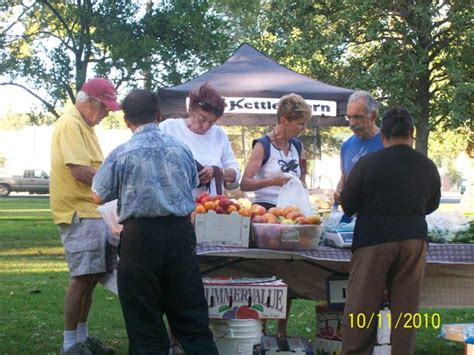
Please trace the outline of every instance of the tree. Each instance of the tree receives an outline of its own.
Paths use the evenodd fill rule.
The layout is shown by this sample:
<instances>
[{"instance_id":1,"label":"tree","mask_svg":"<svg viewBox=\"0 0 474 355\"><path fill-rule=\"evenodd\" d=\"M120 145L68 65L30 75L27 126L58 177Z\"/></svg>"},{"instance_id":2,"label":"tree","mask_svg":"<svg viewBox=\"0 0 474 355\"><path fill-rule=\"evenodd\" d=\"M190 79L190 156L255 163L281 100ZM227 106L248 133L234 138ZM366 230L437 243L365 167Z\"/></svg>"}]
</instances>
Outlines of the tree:
<instances>
[{"instance_id":1,"label":"tree","mask_svg":"<svg viewBox=\"0 0 474 355\"><path fill-rule=\"evenodd\" d=\"M106 76L112 79L116 86L145 87L156 90L159 85L176 84L192 76L225 57L231 45L228 27L220 17L215 14L208 1L194 1L175 0L159 2L148 1L144 3L124 0L103 0L99 1L85 0L45 0L37 1L4 0L0 5L0 75L9 79L0 84L18 86L38 99L49 112L58 117L56 107L68 100L75 102L76 91L91 75Z\"/></svg>"},{"instance_id":2,"label":"tree","mask_svg":"<svg viewBox=\"0 0 474 355\"><path fill-rule=\"evenodd\" d=\"M259 25L260 33L254 33L252 38L254 43L277 60L297 71L333 84L372 91L385 108L396 104L406 106L416 119L416 149L427 154L429 132L435 127L454 128L460 127L473 131L473 108L471 104L474 88L472 77L472 49L473 45L472 6L465 0L445 1L419 0L415 2L406 0L398 1L383 0L376 3L368 0L284 1L273 0L266 3L266 9L260 13Z\"/></svg>"}]
</instances>

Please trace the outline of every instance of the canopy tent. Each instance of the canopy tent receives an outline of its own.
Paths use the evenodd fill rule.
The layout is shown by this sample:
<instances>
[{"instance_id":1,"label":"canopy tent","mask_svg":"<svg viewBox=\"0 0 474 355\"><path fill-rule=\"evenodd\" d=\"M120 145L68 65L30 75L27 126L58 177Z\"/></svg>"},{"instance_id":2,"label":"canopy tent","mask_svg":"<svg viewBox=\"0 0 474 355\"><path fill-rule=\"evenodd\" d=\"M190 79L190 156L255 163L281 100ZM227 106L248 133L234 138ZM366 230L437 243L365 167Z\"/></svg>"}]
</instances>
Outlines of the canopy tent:
<instances>
[{"instance_id":1,"label":"canopy tent","mask_svg":"<svg viewBox=\"0 0 474 355\"><path fill-rule=\"evenodd\" d=\"M348 98L353 91L349 89L334 86L312 79L286 68L245 42L221 65L188 82L172 87L164 88L159 90L161 110L164 117L187 117L186 99L189 92L197 89L202 85L207 82L226 99L226 109L224 115L219 121L219 125L265 125L270 126L275 124L276 103L284 95L290 93L296 93L302 96L313 109L313 116L308 127L323 126L347 125L344 117Z\"/></svg>"}]
</instances>

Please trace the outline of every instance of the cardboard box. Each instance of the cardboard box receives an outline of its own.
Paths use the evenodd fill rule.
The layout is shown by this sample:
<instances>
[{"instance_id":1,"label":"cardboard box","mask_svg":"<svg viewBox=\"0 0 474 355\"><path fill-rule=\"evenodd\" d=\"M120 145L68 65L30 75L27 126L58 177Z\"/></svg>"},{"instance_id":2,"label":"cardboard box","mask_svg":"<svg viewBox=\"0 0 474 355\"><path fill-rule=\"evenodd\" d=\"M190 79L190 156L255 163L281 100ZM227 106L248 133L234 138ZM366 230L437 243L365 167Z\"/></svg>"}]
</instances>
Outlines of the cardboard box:
<instances>
[{"instance_id":1,"label":"cardboard box","mask_svg":"<svg viewBox=\"0 0 474 355\"><path fill-rule=\"evenodd\" d=\"M347 291L349 276L337 276L335 277L329 277L326 282L326 291L327 303L329 308L343 308L346 302L347 295Z\"/></svg>"},{"instance_id":2,"label":"cardboard box","mask_svg":"<svg viewBox=\"0 0 474 355\"><path fill-rule=\"evenodd\" d=\"M391 346L386 344L384 345L375 345L373 349L372 355L391 355Z\"/></svg>"},{"instance_id":3,"label":"cardboard box","mask_svg":"<svg viewBox=\"0 0 474 355\"><path fill-rule=\"evenodd\" d=\"M282 319L286 318L287 285L280 280L273 278L235 279L229 278L223 279L203 278L205 295L209 309L209 318L214 319Z\"/></svg>"},{"instance_id":4,"label":"cardboard box","mask_svg":"<svg viewBox=\"0 0 474 355\"><path fill-rule=\"evenodd\" d=\"M311 345L307 339L296 337L287 337L285 342L277 341L276 336L263 336L261 346L262 347L261 354L264 355L296 355L300 354L303 355L314 355L313 349Z\"/></svg>"},{"instance_id":5,"label":"cardboard box","mask_svg":"<svg viewBox=\"0 0 474 355\"><path fill-rule=\"evenodd\" d=\"M256 248L273 249L308 250L313 250L318 248L322 229L321 225L298 225L276 224L254 223L252 225L252 235Z\"/></svg>"},{"instance_id":6,"label":"cardboard box","mask_svg":"<svg viewBox=\"0 0 474 355\"><path fill-rule=\"evenodd\" d=\"M197 239L197 243L203 244L224 246L237 247L249 247L250 219L249 217L240 216L236 211L229 215L221 214L216 214L214 210L207 213L196 215L195 226L195 231Z\"/></svg>"},{"instance_id":7,"label":"cardboard box","mask_svg":"<svg viewBox=\"0 0 474 355\"><path fill-rule=\"evenodd\" d=\"M315 337L313 342L314 350L314 354L317 355L341 355L342 353L342 341L340 340L330 340L318 337Z\"/></svg>"},{"instance_id":8,"label":"cardboard box","mask_svg":"<svg viewBox=\"0 0 474 355\"><path fill-rule=\"evenodd\" d=\"M322 339L333 340L342 340L342 332L343 310L339 309L330 309L325 305L316 305L316 336Z\"/></svg>"},{"instance_id":9,"label":"cardboard box","mask_svg":"<svg viewBox=\"0 0 474 355\"><path fill-rule=\"evenodd\" d=\"M389 324L389 320L391 319L390 315L390 311L387 307L382 310L381 309L379 313L379 317L377 320L377 341L376 343L380 345L390 344L391 328L391 324Z\"/></svg>"},{"instance_id":10,"label":"cardboard box","mask_svg":"<svg viewBox=\"0 0 474 355\"><path fill-rule=\"evenodd\" d=\"M441 337L448 340L458 341L463 342L467 342L471 343L474 342L474 323L469 323L467 324L445 324L441 325Z\"/></svg>"}]
</instances>

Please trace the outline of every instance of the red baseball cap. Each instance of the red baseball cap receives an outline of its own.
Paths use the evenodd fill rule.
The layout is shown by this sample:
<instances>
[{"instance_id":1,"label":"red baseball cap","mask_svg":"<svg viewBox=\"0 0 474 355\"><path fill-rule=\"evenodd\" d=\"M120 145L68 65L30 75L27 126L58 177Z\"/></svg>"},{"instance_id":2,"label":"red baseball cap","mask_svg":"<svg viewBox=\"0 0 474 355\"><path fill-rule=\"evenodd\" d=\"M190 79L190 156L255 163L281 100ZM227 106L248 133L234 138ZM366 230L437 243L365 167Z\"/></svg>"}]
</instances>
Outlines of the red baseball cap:
<instances>
[{"instance_id":1,"label":"red baseball cap","mask_svg":"<svg viewBox=\"0 0 474 355\"><path fill-rule=\"evenodd\" d=\"M111 81L103 78L93 78L84 83L81 90L87 94L99 100L111 111L116 111L120 110L121 106L117 101L116 91Z\"/></svg>"}]
</instances>

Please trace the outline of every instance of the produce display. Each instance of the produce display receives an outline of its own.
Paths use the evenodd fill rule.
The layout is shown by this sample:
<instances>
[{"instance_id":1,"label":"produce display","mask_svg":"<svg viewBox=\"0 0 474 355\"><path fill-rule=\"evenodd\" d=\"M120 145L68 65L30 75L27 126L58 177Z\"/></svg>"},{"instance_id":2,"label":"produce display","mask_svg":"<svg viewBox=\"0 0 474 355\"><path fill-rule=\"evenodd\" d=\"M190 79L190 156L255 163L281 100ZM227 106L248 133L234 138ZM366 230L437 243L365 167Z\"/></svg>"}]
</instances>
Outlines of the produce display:
<instances>
[{"instance_id":1,"label":"produce display","mask_svg":"<svg viewBox=\"0 0 474 355\"><path fill-rule=\"evenodd\" d=\"M304 225L309 224L314 225L318 225L322 222L321 217L317 214L306 216L302 214L300 208L296 206L288 206L283 208L277 207L270 208L268 211L263 206L256 204L249 206L245 200L234 200L222 195L217 195L213 196L206 192L202 192L196 199L196 206L193 213L196 214L206 213L211 210L215 211L218 214L230 214L236 212L243 216L251 217L252 223L282 224L293 225L293 224ZM243 202L247 206L244 206L239 202Z\"/></svg>"},{"instance_id":2,"label":"produce display","mask_svg":"<svg viewBox=\"0 0 474 355\"><path fill-rule=\"evenodd\" d=\"M215 211L218 214L230 214L233 212L237 212L243 216L251 216L250 209L246 207L242 207L238 201L234 199L230 199L223 195L217 195L213 196L206 192L202 192L196 199L196 206L194 212L197 214L206 213L211 210Z\"/></svg>"},{"instance_id":3,"label":"produce display","mask_svg":"<svg viewBox=\"0 0 474 355\"><path fill-rule=\"evenodd\" d=\"M257 204L251 205L249 201L243 199L239 200L231 199L222 195L211 196L206 192L202 192L196 199L196 206L192 216L193 223L195 221L196 215L205 214L212 211L219 215L226 215L234 213L238 213L240 216L249 217L251 221L252 241L257 248L274 249L285 249L306 250L317 249L322 230L321 226L322 220L320 216L316 214L305 216L297 206L275 207L269 209Z\"/></svg>"}]
</instances>

